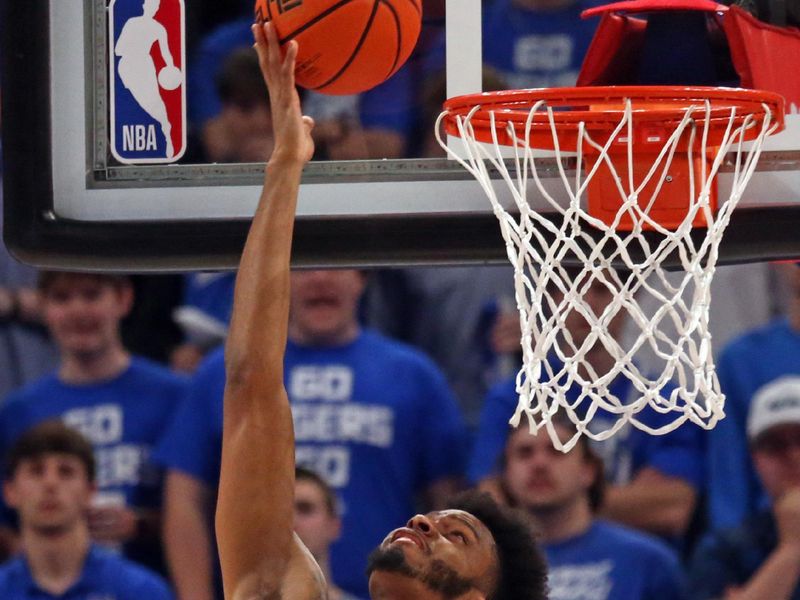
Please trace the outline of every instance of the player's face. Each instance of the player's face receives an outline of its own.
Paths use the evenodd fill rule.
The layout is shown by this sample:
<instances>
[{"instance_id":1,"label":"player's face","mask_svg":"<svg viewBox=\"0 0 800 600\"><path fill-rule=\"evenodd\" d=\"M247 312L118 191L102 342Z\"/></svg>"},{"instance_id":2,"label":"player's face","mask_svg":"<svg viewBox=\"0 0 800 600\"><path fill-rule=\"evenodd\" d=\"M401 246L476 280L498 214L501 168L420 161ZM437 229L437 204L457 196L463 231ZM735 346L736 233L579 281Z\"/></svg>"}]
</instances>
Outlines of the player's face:
<instances>
[{"instance_id":1,"label":"player's face","mask_svg":"<svg viewBox=\"0 0 800 600\"><path fill-rule=\"evenodd\" d=\"M795 487L800 487L800 424L787 424L773 427L764 432L756 441L753 446L753 458L756 469L770 497L777 498L781 496L789 489Z\"/></svg>"},{"instance_id":2,"label":"player's face","mask_svg":"<svg viewBox=\"0 0 800 600\"><path fill-rule=\"evenodd\" d=\"M65 275L57 278L43 294L43 313L46 324L59 347L64 353L78 355L93 355L101 353L119 341L119 323L130 309L132 301L132 292L128 286L116 286L106 280L88 276Z\"/></svg>"},{"instance_id":3,"label":"player's face","mask_svg":"<svg viewBox=\"0 0 800 600\"><path fill-rule=\"evenodd\" d=\"M405 527L392 531L370 557L369 574L370 595L374 598L458 598L470 592L480 594L472 597L487 597L496 584L498 573L498 560L493 536L481 521L469 513L457 510L449 510L414 516Z\"/></svg>"},{"instance_id":4,"label":"player's face","mask_svg":"<svg viewBox=\"0 0 800 600\"><path fill-rule=\"evenodd\" d=\"M334 515L330 513L326 504L324 491L314 481L298 479L295 484L294 517L294 530L314 557L318 559L326 554L330 545L339 537L340 529L340 520Z\"/></svg>"},{"instance_id":5,"label":"player's face","mask_svg":"<svg viewBox=\"0 0 800 600\"><path fill-rule=\"evenodd\" d=\"M314 270L293 272L291 276L291 304L289 330L293 340L299 343L313 345L333 345L350 341L358 331L357 310L359 300L364 290L365 282L362 274L355 270Z\"/></svg>"},{"instance_id":6,"label":"player's face","mask_svg":"<svg viewBox=\"0 0 800 600\"><path fill-rule=\"evenodd\" d=\"M70 455L53 453L25 460L20 463L13 478L6 483L4 491L7 503L18 512L21 525L41 533L56 534L70 529L83 520L89 507L94 488L89 479L84 465L78 458Z\"/></svg>"},{"instance_id":7,"label":"player's face","mask_svg":"<svg viewBox=\"0 0 800 600\"><path fill-rule=\"evenodd\" d=\"M531 435L526 428L518 428L510 435L506 448L506 464L503 476L507 491L516 503L533 514L560 510L585 497L595 475L595 467L587 461L581 449L577 447L565 454L555 448L546 432L540 432L537 436ZM567 441L567 432L556 426L562 441Z\"/></svg>"}]
</instances>

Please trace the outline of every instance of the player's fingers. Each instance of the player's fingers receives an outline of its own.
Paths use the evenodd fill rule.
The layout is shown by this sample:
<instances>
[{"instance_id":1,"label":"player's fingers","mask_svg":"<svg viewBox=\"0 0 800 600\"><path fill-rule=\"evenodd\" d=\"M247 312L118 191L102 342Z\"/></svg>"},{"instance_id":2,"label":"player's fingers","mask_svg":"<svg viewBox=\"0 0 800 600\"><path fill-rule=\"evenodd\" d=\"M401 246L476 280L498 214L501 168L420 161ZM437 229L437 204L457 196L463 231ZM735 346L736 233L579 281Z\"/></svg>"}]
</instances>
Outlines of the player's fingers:
<instances>
[{"instance_id":1,"label":"player's fingers","mask_svg":"<svg viewBox=\"0 0 800 600\"><path fill-rule=\"evenodd\" d=\"M282 60L282 57L279 40L273 24L269 21L264 23L264 32L266 37L268 54L268 64L275 73L279 72Z\"/></svg>"},{"instance_id":2,"label":"player's fingers","mask_svg":"<svg viewBox=\"0 0 800 600\"><path fill-rule=\"evenodd\" d=\"M268 73L268 60L266 40L262 26L259 24L252 25L252 30L255 42L254 47L257 53L260 67L263 75L266 77Z\"/></svg>"},{"instance_id":3,"label":"player's fingers","mask_svg":"<svg viewBox=\"0 0 800 600\"><path fill-rule=\"evenodd\" d=\"M285 78L287 87L295 87L295 71L296 59L298 51L298 44L294 39L287 44L286 53L282 66L282 76Z\"/></svg>"}]
</instances>

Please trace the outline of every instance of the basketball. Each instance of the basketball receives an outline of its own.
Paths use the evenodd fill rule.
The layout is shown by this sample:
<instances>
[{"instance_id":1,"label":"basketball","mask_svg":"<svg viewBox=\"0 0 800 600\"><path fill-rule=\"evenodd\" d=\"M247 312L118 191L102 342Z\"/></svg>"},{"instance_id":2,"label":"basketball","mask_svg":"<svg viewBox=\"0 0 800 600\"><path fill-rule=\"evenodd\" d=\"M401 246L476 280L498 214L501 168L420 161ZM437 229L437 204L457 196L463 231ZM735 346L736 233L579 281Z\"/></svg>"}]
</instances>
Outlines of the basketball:
<instances>
[{"instance_id":1,"label":"basketball","mask_svg":"<svg viewBox=\"0 0 800 600\"><path fill-rule=\"evenodd\" d=\"M158 74L159 85L164 89L170 91L177 89L183 81L183 76L180 69L174 66L169 67L164 67Z\"/></svg>"},{"instance_id":2,"label":"basketball","mask_svg":"<svg viewBox=\"0 0 800 600\"><path fill-rule=\"evenodd\" d=\"M293 39L299 43L296 72L296 83L302 87L325 94L342 95L359 93L374 87L386 80L402 66L413 50L421 29L421 0L256 0L255 11L257 22L272 21L282 45Z\"/></svg>"}]
</instances>

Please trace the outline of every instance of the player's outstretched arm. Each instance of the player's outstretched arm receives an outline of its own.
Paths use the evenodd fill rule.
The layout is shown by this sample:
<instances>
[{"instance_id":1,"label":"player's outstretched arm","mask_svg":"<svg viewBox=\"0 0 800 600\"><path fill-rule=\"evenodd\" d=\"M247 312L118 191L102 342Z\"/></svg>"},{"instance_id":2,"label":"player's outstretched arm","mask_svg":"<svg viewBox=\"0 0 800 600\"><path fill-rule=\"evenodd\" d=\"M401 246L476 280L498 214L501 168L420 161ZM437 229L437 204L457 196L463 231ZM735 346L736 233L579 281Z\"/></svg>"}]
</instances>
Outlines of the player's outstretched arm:
<instances>
[{"instance_id":1,"label":"player's outstretched arm","mask_svg":"<svg viewBox=\"0 0 800 600\"><path fill-rule=\"evenodd\" d=\"M259 60L269 89L275 139L274 151L268 163L262 195L244 249L237 278L232 318L226 348L226 371L222 464L216 522L225 593L229 600L251 600L279 597L298 599L321 597L319 569L293 534L294 442L291 412L282 379L289 305L289 264L294 217L302 169L313 153L312 121L301 115L300 102L294 84L294 65L298 47L292 41L283 57L272 27L253 26Z\"/></svg>"}]
</instances>

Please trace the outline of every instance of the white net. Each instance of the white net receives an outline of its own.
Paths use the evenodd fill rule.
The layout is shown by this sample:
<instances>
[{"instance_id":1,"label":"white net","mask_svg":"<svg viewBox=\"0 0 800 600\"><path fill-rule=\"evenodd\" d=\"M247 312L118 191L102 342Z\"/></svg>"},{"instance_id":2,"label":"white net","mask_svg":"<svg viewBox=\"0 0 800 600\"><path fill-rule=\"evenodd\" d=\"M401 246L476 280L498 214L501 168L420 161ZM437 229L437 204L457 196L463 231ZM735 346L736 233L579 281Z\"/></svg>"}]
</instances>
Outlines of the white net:
<instances>
[{"instance_id":1,"label":"white net","mask_svg":"<svg viewBox=\"0 0 800 600\"><path fill-rule=\"evenodd\" d=\"M765 104L760 120L732 107L717 150L708 146L712 106L707 100L687 107L642 180L634 182L634 102L627 99L609 139L594 140L582 122L577 127L577 152L572 170L566 167L559 144L557 112L544 101L533 102L525 124L502 122L503 112L489 112L493 144L478 142L471 120L480 107L455 119L461 146L451 150L441 137L442 113L435 129L440 145L477 179L491 202L514 270L515 293L520 316L523 365L517 377L518 407L510 422L515 427L526 414L532 433L545 426L556 447L567 452L583 434L597 440L608 438L628 423L652 434L667 433L688 420L710 430L723 415L724 396L720 392L713 359L709 323L710 288L723 232L756 166L765 138L779 126ZM666 228L650 215L654 202L666 181L674 158L682 153L691 163L696 157L703 167L689 175L688 210L678 226ZM610 223L590 215L586 208L587 187L602 165L611 171L619 197L620 206ZM535 120L546 113L555 153L561 202L540 171L553 168L553 160L544 160L527 143ZM715 179L730 156L731 191L714 212L711 202ZM578 432L567 441L560 440L550 420L557 414L568 416ZM663 367L656 375L640 371L635 355L642 349L649 350ZM670 417L655 429L641 418L646 406ZM623 347L619 333L621 321L636 327L638 336ZM492 180L492 170L514 199L506 209ZM646 315L639 303L646 294L655 298L661 308ZM682 273L678 282L667 274L664 264L668 257ZM627 139L624 150L612 156L625 168L615 167L608 148ZM696 216L704 215L708 231L698 236ZM534 193L547 211L532 209ZM510 152L497 138L516 142ZM632 225L624 230L617 227L623 219ZM752 139L745 151L744 138ZM630 383L620 387L621 377Z\"/></svg>"}]
</instances>

